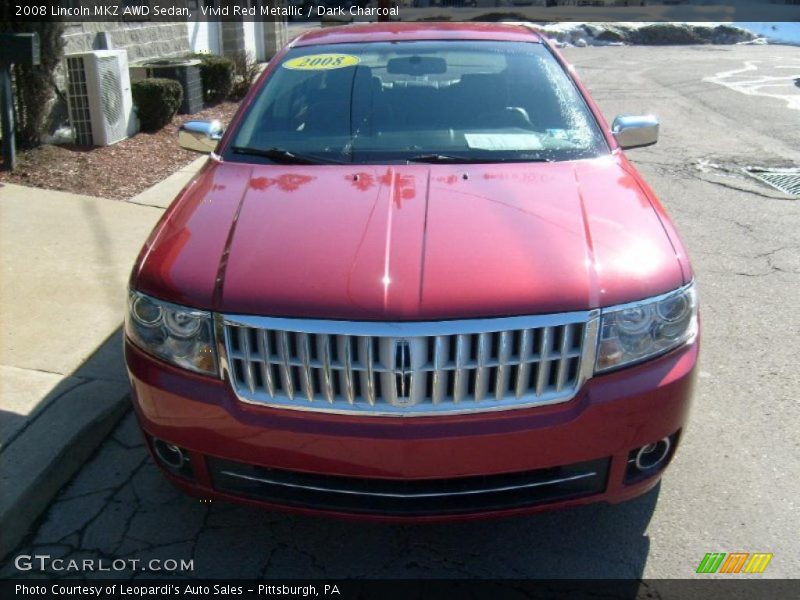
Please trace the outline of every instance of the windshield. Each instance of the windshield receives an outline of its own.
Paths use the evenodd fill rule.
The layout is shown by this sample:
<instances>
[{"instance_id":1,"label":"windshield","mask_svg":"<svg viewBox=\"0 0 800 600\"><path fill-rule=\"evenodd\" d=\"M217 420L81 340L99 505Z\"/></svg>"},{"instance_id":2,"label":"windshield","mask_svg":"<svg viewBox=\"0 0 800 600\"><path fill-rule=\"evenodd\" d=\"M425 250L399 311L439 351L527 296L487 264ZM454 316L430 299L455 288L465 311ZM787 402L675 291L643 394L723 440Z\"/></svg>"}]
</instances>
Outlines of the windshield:
<instances>
[{"instance_id":1,"label":"windshield","mask_svg":"<svg viewBox=\"0 0 800 600\"><path fill-rule=\"evenodd\" d=\"M547 48L538 43L467 41L406 41L326 45L294 48L287 53L248 110L226 154L227 159L270 162L312 162L359 163L552 161L594 157L609 152L596 122L577 89Z\"/></svg>"}]
</instances>

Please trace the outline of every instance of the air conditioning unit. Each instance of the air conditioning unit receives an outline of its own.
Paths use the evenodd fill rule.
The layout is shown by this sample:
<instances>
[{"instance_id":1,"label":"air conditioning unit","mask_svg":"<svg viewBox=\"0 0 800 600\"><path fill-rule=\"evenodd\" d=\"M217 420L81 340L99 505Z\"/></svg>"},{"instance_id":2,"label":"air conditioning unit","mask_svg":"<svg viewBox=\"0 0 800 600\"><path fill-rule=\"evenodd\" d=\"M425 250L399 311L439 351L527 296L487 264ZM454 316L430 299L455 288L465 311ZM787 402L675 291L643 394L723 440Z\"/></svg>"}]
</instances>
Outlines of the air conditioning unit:
<instances>
[{"instance_id":1,"label":"air conditioning unit","mask_svg":"<svg viewBox=\"0 0 800 600\"><path fill-rule=\"evenodd\" d=\"M127 50L101 50L65 55L65 67L67 79L68 103L70 120L75 131L76 143L82 145L107 146L122 140L136 133L137 122L133 108L127 54Z\"/></svg>"},{"instance_id":2,"label":"air conditioning unit","mask_svg":"<svg viewBox=\"0 0 800 600\"><path fill-rule=\"evenodd\" d=\"M183 90L183 98L182 103L178 110L178 114L194 114L201 111L204 107L202 93L203 89L199 66L201 60L180 58L167 58L154 60L130 66L130 76L134 81L153 77L173 79L179 82Z\"/></svg>"}]
</instances>

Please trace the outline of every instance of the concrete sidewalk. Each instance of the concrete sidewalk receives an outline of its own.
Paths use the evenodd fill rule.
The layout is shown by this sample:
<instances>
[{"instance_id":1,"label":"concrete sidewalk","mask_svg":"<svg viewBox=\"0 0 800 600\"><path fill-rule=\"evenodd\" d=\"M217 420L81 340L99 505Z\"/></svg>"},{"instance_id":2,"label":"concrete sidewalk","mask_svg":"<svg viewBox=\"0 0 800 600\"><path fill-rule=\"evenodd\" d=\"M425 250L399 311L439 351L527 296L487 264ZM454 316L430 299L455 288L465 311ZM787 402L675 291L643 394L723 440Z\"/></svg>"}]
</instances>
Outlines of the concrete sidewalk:
<instances>
[{"instance_id":1,"label":"concrete sidewalk","mask_svg":"<svg viewBox=\"0 0 800 600\"><path fill-rule=\"evenodd\" d=\"M0 558L16 547L51 499L84 463L128 408L128 384L122 357L122 325L126 287L130 269L146 237L166 207L204 161L204 156L135 198L125 202L6 184L0 185L0 527Z\"/></svg>"}]
</instances>

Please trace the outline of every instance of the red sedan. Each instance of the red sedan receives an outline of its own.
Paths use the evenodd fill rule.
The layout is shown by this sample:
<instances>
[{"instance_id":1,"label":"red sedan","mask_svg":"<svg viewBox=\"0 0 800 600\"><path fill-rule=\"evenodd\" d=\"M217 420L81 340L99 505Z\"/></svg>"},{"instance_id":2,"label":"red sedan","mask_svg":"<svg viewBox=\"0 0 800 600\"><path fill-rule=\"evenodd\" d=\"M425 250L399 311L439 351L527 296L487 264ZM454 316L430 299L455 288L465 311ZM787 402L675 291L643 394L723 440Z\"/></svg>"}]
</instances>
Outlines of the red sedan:
<instances>
[{"instance_id":1,"label":"red sedan","mask_svg":"<svg viewBox=\"0 0 800 600\"><path fill-rule=\"evenodd\" d=\"M273 59L224 134L217 123L189 122L179 134L183 146L213 152L205 166L172 204L147 241L131 275L125 348L136 413L156 461L173 484L194 495L299 511L383 519L441 519L506 514L601 501L620 502L652 489L673 455L686 422L698 353L697 303L692 271L683 246L660 204L621 150L656 143L659 123L651 116L617 117L610 129L572 70L551 45L531 29L511 24L363 24L315 31L296 38Z\"/></svg>"}]
</instances>

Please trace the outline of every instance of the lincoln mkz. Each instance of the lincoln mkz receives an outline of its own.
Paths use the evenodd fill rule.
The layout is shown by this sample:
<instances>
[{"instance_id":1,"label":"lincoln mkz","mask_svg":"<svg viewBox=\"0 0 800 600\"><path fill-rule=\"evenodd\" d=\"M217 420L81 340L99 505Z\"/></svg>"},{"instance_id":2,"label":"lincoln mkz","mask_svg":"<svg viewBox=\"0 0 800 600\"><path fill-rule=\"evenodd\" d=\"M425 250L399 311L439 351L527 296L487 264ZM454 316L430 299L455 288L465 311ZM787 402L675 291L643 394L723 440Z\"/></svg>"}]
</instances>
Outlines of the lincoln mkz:
<instances>
[{"instance_id":1,"label":"lincoln mkz","mask_svg":"<svg viewBox=\"0 0 800 600\"><path fill-rule=\"evenodd\" d=\"M309 32L295 39L272 59L224 132L217 122L188 122L179 133L181 146L211 153L205 165L169 207L147 241L130 275L125 350L135 412L155 460L173 484L193 495L303 512L363 518L433 520L509 514L603 501L617 504L653 489L678 446L687 418L698 352L698 309L693 274L684 248L662 206L623 153L624 149L656 143L659 123L650 115L618 117L609 127L571 67L550 43L528 27L503 24L391 24L355 25Z\"/></svg>"}]
</instances>

